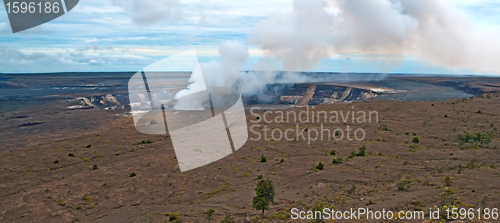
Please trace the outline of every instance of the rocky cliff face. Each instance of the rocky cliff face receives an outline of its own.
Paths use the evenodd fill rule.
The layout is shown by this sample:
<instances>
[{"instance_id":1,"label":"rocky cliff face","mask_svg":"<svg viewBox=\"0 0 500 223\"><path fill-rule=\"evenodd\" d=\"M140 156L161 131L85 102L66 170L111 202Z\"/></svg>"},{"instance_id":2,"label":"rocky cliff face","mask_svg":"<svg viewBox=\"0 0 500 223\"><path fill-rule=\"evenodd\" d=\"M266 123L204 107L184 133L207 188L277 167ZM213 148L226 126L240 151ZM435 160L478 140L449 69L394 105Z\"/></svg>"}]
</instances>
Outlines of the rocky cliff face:
<instances>
[{"instance_id":1,"label":"rocky cliff face","mask_svg":"<svg viewBox=\"0 0 500 223\"><path fill-rule=\"evenodd\" d=\"M93 108L108 110L121 110L130 109L128 94L125 93L121 94L108 94L100 96L85 97L81 97L74 99L78 104L76 105L66 107L71 110L86 109L95 109Z\"/></svg>"},{"instance_id":2,"label":"rocky cliff face","mask_svg":"<svg viewBox=\"0 0 500 223\"><path fill-rule=\"evenodd\" d=\"M381 93L363 89L351 87L328 84L274 84L268 86L266 90L260 95L243 96L244 104L282 104L303 106L304 105L311 105L328 104L342 102L346 102L369 99L380 95Z\"/></svg>"},{"instance_id":3,"label":"rocky cliff face","mask_svg":"<svg viewBox=\"0 0 500 223\"><path fill-rule=\"evenodd\" d=\"M243 95L242 97L245 105L264 104L272 104L295 105L299 106L310 105L328 104L369 99L380 95L381 93L359 88L327 84L273 84L267 86L266 90L261 94L257 95ZM122 110L130 110L129 98L127 93L122 93L118 94L108 94L100 96L84 97L75 98L76 105L66 107L71 110L86 109Z\"/></svg>"}]
</instances>

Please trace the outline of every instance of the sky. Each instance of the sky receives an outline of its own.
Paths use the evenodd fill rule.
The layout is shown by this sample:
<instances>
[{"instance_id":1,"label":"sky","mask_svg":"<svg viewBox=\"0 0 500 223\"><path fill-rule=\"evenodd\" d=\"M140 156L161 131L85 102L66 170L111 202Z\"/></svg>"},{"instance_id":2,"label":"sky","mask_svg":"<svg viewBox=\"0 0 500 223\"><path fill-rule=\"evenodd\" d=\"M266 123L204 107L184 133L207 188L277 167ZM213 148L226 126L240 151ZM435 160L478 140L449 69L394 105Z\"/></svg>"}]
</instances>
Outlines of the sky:
<instances>
[{"instance_id":1,"label":"sky","mask_svg":"<svg viewBox=\"0 0 500 223\"><path fill-rule=\"evenodd\" d=\"M273 54L274 48L266 48L267 33L258 32L257 27L268 22L277 22L273 18L293 18L294 11L300 11L292 0L279 0L275 1L263 0L239 0L227 1L217 0L187 1L169 0L82 0L72 11L50 22L22 32L12 33L4 5L0 5L0 73L15 73L87 71L137 71L163 58L195 48L201 62L217 60L219 56L219 45L226 41L236 41L248 46L249 57L242 69L253 70L262 58L266 58L276 64L277 69L284 70L331 72L451 74L473 74L496 75L500 74L496 68L485 70L473 65L456 66L452 63L442 62L438 60L426 60L426 53L414 53L421 50L403 51L379 51L368 53L365 48L361 50L352 48L339 50L338 42L333 43L321 40L320 43L326 42L324 55L306 66L291 68L283 64L287 56ZM497 34L500 30L500 1L482 0L456 0L450 2L456 12L460 12L473 27L481 32ZM334 18L338 13L334 7L327 10ZM329 38L329 33L319 35L318 38ZM331 26L329 32L336 33L335 27ZM290 54L295 51L283 51ZM423 46L417 44L413 48ZM497 55L489 53L489 57Z\"/></svg>"}]
</instances>

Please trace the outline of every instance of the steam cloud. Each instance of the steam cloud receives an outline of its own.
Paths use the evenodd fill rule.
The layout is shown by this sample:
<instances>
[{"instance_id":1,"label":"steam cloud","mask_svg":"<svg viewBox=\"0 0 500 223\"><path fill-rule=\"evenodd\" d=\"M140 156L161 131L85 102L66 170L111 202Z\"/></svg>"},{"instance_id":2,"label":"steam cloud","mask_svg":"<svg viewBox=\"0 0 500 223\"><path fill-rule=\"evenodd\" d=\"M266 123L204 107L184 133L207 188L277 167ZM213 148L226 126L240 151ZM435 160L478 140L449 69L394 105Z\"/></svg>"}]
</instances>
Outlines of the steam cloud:
<instances>
[{"instance_id":1,"label":"steam cloud","mask_svg":"<svg viewBox=\"0 0 500 223\"><path fill-rule=\"evenodd\" d=\"M294 70L299 69L309 69L330 54L334 53L353 52L369 56L373 54L393 54L414 56L432 63L453 68L467 69L479 72L500 73L500 64L496 61L500 54L500 46L499 37L492 33L482 32L473 25L463 12L455 8L450 2L443 0L371 0L361 1L339 0L294 0L292 13L288 15L276 14L258 23L253 29L251 42L259 46L269 55L282 61L284 69Z\"/></svg>"},{"instance_id":2,"label":"steam cloud","mask_svg":"<svg viewBox=\"0 0 500 223\"><path fill-rule=\"evenodd\" d=\"M496 58L500 58L500 39L491 33L482 32L476 29L463 12L455 8L450 2L443 0L367 0L363 1L341 0L294 0L291 14L275 14L264 20L257 23L250 36L250 42L258 46L269 56L281 61L284 69L290 71L311 69L323 59L334 53L358 53L368 57L378 54L395 54L403 56L416 56L428 62L453 68L466 69L481 72L500 73L500 65ZM236 87L243 94L258 93L268 84L279 82L278 78L279 74L273 66L262 58L253 69L260 71L247 73L240 71L248 56L248 48L241 43L228 41L221 44L219 50L220 56L219 60L201 64L201 69L208 80L204 80L200 71L194 72L190 80L191 86L175 95L176 99L204 89L203 80L209 86ZM203 109L200 101L178 101L175 109L188 110L196 110ZM288 82L303 82L311 80L297 73L289 72L280 77Z\"/></svg>"},{"instance_id":3,"label":"steam cloud","mask_svg":"<svg viewBox=\"0 0 500 223\"><path fill-rule=\"evenodd\" d=\"M187 88L180 91L174 96L176 103L174 107L175 110L204 110L202 103L207 99L201 96L201 98L185 97L194 93L205 90L211 87L231 87L235 86L237 81L243 77L243 73L240 71L242 65L247 59L249 55L248 51L248 47L238 42L227 41L220 44L219 49L219 61L212 61L205 63L200 63L199 69L194 69L189 81L190 83Z\"/></svg>"},{"instance_id":4,"label":"steam cloud","mask_svg":"<svg viewBox=\"0 0 500 223\"><path fill-rule=\"evenodd\" d=\"M304 82L310 79L298 73L288 72L282 73L277 71L270 62L264 59L260 61L253 67L254 71L250 72L245 72L241 71L249 56L248 47L241 43L233 41L225 41L219 45L219 60L205 63L200 63L199 69L195 69L191 75L187 88L180 91L174 96L176 103L174 107L175 110L202 110L206 109L202 105L206 100L204 96L196 97L184 97L205 90L211 87L232 87L238 89L241 94L260 94L266 85L269 84L284 81L287 83L296 82Z\"/></svg>"}]
</instances>

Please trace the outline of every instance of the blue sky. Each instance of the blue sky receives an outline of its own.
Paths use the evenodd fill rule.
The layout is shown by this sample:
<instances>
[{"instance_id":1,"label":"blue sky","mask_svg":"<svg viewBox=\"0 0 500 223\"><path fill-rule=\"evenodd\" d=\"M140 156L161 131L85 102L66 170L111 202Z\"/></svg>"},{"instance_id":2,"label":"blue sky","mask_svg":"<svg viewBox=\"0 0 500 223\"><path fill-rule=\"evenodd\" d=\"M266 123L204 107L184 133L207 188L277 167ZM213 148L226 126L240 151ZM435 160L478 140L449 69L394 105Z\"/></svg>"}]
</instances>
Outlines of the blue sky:
<instances>
[{"instance_id":1,"label":"blue sky","mask_svg":"<svg viewBox=\"0 0 500 223\"><path fill-rule=\"evenodd\" d=\"M46 24L18 33L12 33L4 6L0 5L0 72L53 72L76 71L136 71L158 60L189 49L196 49L202 61L216 60L218 56L218 45L225 40L239 41L249 47L250 57L247 65L242 69L249 69L265 54L258 46L251 44L248 39L253 27L259 22L276 13L289 14L292 8L292 1L285 0L275 1L258 0L252 1L223 1L219 0L197 1L191 0L187 1L161 0L162 5L156 5L150 1L120 0L82 0L72 11ZM378 54L367 57L361 54L351 53L334 53L319 62L312 70L317 71L346 72L395 73L482 74L472 70L448 67L429 63L412 55L396 54ZM500 1L476 1L460 0L452 2L457 9L463 11L473 24L481 30L500 31Z\"/></svg>"}]
</instances>

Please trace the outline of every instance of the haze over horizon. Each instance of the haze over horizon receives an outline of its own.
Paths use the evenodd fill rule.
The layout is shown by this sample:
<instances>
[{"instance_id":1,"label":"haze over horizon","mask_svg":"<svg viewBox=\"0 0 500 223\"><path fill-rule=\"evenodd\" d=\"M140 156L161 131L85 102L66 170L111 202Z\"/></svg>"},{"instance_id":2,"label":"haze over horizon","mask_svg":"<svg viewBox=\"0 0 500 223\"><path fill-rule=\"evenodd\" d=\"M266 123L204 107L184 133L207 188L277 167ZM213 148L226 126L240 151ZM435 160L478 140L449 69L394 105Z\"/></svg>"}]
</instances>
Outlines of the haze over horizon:
<instances>
[{"instance_id":1,"label":"haze over horizon","mask_svg":"<svg viewBox=\"0 0 500 223\"><path fill-rule=\"evenodd\" d=\"M226 41L236 41L248 47L248 56L242 70L257 70L264 65L266 69L300 71L372 73L466 74L500 74L500 69L494 60L498 58L500 18L500 3L491 0L477 1L426 1L418 5L406 0L379 0L358 4L343 0L285 1L260 1L244 2L163 0L159 1L115 0L84 0L69 13L53 21L20 33L12 34L4 6L0 6L0 34L0 73L17 72L27 73L36 72L135 71L164 58L186 50L196 49L202 63L219 59L219 45Z\"/></svg>"}]
</instances>

